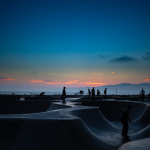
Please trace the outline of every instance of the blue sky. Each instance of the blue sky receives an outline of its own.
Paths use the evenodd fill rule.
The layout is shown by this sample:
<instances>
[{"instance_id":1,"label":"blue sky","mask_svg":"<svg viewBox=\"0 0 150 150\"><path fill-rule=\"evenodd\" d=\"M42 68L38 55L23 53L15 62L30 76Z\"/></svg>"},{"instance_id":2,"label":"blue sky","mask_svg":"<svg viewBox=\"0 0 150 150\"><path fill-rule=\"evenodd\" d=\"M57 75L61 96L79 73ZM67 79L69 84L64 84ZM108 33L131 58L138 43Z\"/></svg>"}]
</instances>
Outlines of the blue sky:
<instances>
[{"instance_id":1,"label":"blue sky","mask_svg":"<svg viewBox=\"0 0 150 150\"><path fill-rule=\"evenodd\" d=\"M48 86L53 87L62 86L71 81L78 80L78 84L74 82L68 86L87 86L86 82L95 83L109 84L128 83L128 82L133 83L150 82L150 72L149 68L150 62L150 8L150 1L144 0L77 0L6 0L0 2L0 17L1 21L0 28L0 88L1 91L5 85L5 90L11 86L15 89L16 87L23 86L27 87L32 85L42 87L47 86L46 82L53 82L58 84L48 84ZM31 83L32 79L33 80L38 82Z\"/></svg>"}]
</instances>

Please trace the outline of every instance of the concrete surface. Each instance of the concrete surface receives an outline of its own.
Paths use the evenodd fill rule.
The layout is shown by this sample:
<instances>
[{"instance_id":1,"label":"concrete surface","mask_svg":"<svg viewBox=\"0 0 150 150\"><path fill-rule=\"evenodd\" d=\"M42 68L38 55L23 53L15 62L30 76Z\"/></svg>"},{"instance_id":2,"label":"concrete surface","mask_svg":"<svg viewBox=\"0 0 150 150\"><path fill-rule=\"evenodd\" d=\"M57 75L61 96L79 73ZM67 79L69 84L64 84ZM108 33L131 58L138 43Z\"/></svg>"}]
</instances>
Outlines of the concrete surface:
<instances>
[{"instance_id":1,"label":"concrete surface","mask_svg":"<svg viewBox=\"0 0 150 150\"><path fill-rule=\"evenodd\" d=\"M89 102L85 103L85 99L83 105L82 101L77 103L69 101L65 104L61 104L61 102L54 103L50 103L48 107L43 106L47 109L42 112L35 112L35 114L33 109L32 113L24 114L10 114L0 114L0 149L3 150L64 150L79 150L83 149L94 150L123 150L142 149L142 144L145 150L149 149L150 135L150 108L149 103L134 102L128 101L115 101L111 100L103 101L98 101L91 103ZM129 134L130 138L124 139L121 135L121 130L122 126L120 122L119 123L119 118L122 108L128 105L128 104L132 104L131 118L134 122L130 125Z\"/></svg>"}]
</instances>

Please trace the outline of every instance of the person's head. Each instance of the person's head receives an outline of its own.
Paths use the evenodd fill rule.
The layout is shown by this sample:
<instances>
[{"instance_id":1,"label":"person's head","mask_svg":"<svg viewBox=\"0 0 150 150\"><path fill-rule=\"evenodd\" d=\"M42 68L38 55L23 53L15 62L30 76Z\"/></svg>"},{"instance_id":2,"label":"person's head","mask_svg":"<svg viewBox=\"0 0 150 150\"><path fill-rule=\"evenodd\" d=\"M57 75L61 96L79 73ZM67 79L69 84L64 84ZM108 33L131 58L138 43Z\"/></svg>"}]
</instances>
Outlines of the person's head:
<instances>
[{"instance_id":1,"label":"person's head","mask_svg":"<svg viewBox=\"0 0 150 150\"><path fill-rule=\"evenodd\" d=\"M66 87L62 87L65 89L66 89Z\"/></svg>"}]
</instances>

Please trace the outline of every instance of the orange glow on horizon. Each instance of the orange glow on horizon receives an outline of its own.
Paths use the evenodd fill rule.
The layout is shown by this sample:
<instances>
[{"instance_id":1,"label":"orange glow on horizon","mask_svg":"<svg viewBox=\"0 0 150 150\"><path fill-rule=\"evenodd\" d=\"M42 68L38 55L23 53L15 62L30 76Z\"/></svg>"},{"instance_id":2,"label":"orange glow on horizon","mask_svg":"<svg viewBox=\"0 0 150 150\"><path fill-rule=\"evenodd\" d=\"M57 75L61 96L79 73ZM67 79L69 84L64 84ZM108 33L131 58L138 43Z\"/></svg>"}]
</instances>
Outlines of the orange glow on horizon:
<instances>
[{"instance_id":1,"label":"orange glow on horizon","mask_svg":"<svg viewBox=\"0 0 150 150\"><path fill-rule=\"evenodd\" d=\"M48 82L43 80L29 80L33 83L43 83L49 85L69 85L78 86L76 85L85 86L99 86L106 85L106 83L98 82L81 82L78 80L64 81L52 81Z\"/></svg>"},{"instance_id":2,"label":"orange glow on horizon","mask_svg":"<svg viewBox=\"0 0 150 150\"><path fill-rule=\"evenodd\" d=\"M103 74L102 73L96 74L98 73L90 73L93 75L98 75L102 76Z\"/></svg>"},{"instance_id":3,"label":"orange glow on horizon","mask_svg":"<svg viewBox=\"0 0 150 150\"><path fill-rule=\"evenodd\" d=\"M17 79L9 78L0 78L0 81L13 81Z\"/></svg>"},{"instance_id":4,"label":"orange glow on horizon","mask_svg":"<svg viewBox=\"0 0 150 150\"><path fill-rule=\"evenodd\" d=\"M29 80L32 82L37 83L41 83L45 81L41 80Z\"/></svg>"},{"instance_id":5,"label":"orange glow on horizon","mask_svg":"<svg viewBox=\"0 0 150 150\"><path fill-rule=\"evenodd\" d=\"M92 85L95 86L93 85L99 86L106 85L106 83L102 83L92 82L86 82L83 84L88 85Z\"/></svg>"},{"instance_id":6,"label":"orange glow on horizon","mask_svg":"<svg viewBox=\"0 0 150 150\"><path fill-rule=\"evenodd\" d=\"M150 78L145 78L144 81L150 81Z\"/></svg>"},{"instance_id":7,"label":"orange glow on horizon","mask_svg":"<svg viewBox=\"0 0 150 150\"><path fill-rule=\"evenodd\" d=\"M104 74L100 73L102 74L97 74L101 76Z\"/></svg>"},{"instance_id":8,"label":"orange glow on horizon","mask_svg":"<svg viewBox=\"0 0 150 150\"><path fill-rule=\"evenodd\" d=\"M46 84L80 84L76 82L80 81L78 80L74 80L72 81L63 82L59 81L46 82Z\"/></svg>"}]
</instances>

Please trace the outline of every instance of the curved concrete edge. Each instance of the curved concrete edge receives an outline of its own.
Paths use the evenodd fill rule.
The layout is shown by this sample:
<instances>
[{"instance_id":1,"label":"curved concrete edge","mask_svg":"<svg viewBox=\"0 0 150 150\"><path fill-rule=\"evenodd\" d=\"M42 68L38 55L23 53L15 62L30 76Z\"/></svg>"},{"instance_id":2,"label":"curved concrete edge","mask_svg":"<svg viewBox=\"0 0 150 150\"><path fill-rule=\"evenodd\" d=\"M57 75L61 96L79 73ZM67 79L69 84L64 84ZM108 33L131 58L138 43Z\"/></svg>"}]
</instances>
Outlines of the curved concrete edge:
<instances>
[{"instance_id":1,"label":"curved concrete edge","mask_svg":"<svg viewBox=\"0 0 150 150\"><path fill-rule=\"evenodd\" d=\"M73 105L70 103L63 104L59 103L55 103L50 105L47 111L39 113L27 114L5 115L0 115L0 123L2 126L1 133L3 129L3 133L0 138L2 143L1 148L2 150L5 145L8 134L10 137L8 147L11 147L11 150L18 150L23 149L21 150L32 149L41 150L56 149L61 150L63 149L68 150L72 149L73 150L79 149L99 150L97 149L106 150L115 150L121 145L120 140L121 139L120 130L115 129L109 121L105 118L101 112L98 107L78 106ZM148 126L137 133L131 135L131 140L136 140L142 138L149 137L150 131L150 126ZM143 117L145 117L145 112L139 119L139 120ZM150 108L148 106L146 110Z\"/></svg>"},{"instance_id":2,"label":"curved concrete edge","mask_svg":"<svg viewBox=\"0 0 150 150\"><path fill-rule=\"evenodd\" d=\"M150 148L149 144L150 146L150 138L146 138L144 139L138 140L127 143L121 146L118 150L149 150Z\"/></svg>"},{"instance_id":3,"label":"curved concrete edge","mask_svg":"<svg viewBox=\"0 0 150 150\"><path fill-rule=\"evenodd\" d=\"M84 109L76 109L70 110L70 115L78 117L85 122L87 126L94 128L101 128L101 130L104 129L108 128L106 127L110 128L113 128L111 124L112 123L108 121L104 116L98 107L90 107L92 108L86 107L88 108L84 107Z\"/></svg>"},{"instance_id":4,"label":"curved concrete edge","mask_svg":"<svg viewBox=\"0 0 150 150\"><path fill-rule=\"evenodd\" d=\"M129 101L124 101L116 100L118 101L112 100L102 100L98 101L84 101L82 102L83 106L95 106L99 107L101 111L108 120L113 121L119 121L120 119L120 115L122 111L122 109L128 105L131 105L132 107L130 115L131 120L134 121L138 120L141 116L146 110L148 105L144 103ZM111 112L113 113L110 113Z\"/></svg>"},{"instance_id":5,"label":"curved concrete edge","mask_svg":"<svg viewBox=\"0 0 150 150\"><path fill-rule=\"evenodd\" d=\"M8 124L10 125L15 124L16 127L9 131L11 131L11 137L8 137L9 141L7 141L7 147L8 149L15 150L25 150L29 149L29 150L33 149L40 150L47 150L52 149L52 150L56 149L63 150L70 150L70 149L74 150L78 149L79 150L87 149L92 150L97 150L101 149L104 150L113 149L117 149L113 145L109 144L104 141L102 141L99 137L92 133L86 125L81 119L77 118L68 119L64 118L63 120L61 119L56 120L50 119L30 119L18 120L20 119L7 120L8 122L3 127L3 131L5 127L7 130L7 132L9 128ZM1 149L6 148L6 147L4 148L5 145L1 145ZM1 142L5 143L5 142L3 138ZM5 134L9 135L10 134L6 132L3 134Z\"/></svg>"},{"instance_id":6,"label":"curved concrete edge","mask_svg":"<svg viewBox=\"0 0 150 150\"><path fill-rule=\"evenodd\" d=\"M51 103L46 111L51 111L60 109L71 108L73 106L68 105L64 105L59 103Z\"/></svg>"},{"instance_id":7,"label":"curved concrete edge","mask_svg":"<svg viewBox=\"0 0 150 150\"><path fill-rule=\"evenodd\" d=\"M139 117L139 118L134 121L134 124L137 124L145 126L145 127L150 124L150 120L148 119L150 115L150 107L148 104L144 111Z\"/></svg>"},{"instance_id":8,"label":"curved concrete edge","mask_svg":"<svg viewBox=\"0 0 150 150\"><path fill-rule=\"evenodd\" d=\"M150 123L148 126L137 132L131 135L131 139L134 140L143 139L141 138L146 138L150 137Z\"/></svg>"}]
</instances>

